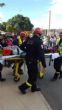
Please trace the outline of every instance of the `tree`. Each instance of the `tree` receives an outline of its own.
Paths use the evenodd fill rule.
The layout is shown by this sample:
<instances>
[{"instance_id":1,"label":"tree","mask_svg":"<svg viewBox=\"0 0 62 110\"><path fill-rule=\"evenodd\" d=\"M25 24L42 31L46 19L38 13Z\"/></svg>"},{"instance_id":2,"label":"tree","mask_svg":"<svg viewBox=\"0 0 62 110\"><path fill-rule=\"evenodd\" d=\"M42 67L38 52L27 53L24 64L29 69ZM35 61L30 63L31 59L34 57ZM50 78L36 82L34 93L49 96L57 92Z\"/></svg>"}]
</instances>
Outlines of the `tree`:
<instances>
[{"instance_id":1,"label":"tree","mask_svg":"<svg viewBox=\"0 0 62 110\"><path fill-rule=\"evenodd\" d=\"M33 27L33 24L31 24L30 19L28 17L24 17L24 16L17 14L19 15L17 15L12 18L8 20L7 25L10 25L8 24L12 25L13 29L12 27L12 31L15 30L19 32L22 31L31 31Z\"/></svg>"},{"instance_id":2,"label":"tree","mask_svg":"<svg viewBox=\"0 0 62 110\"><path fill-rule=\"evenodd\" d=\"M0 30L5 31L6 31L6 22L2 22L4 23L0 23Z\"/></svg>"},{"instance_id":3,"label":"tree","mask_svg":"<svg viewBox=\"0 0 62 110\"><path fill-rule=\"evenodd\" d=\"M0 3L0 7L1 7L5 6L5 3Z\"/></svg>"},{"instance_id":4,"label":"tree","mask_svg":"<svg viewBox=\"0 0 62 110\"><path fill-rule=\"evenodd\" d=\"M6 22L1 23L0 26L3 31L15 32L14 31L16 32L25 31L31 31L33 27L33 25L28 17L24 17L24 16L18 14L18 15L15 16L10 19Z\"/></svg>"}]
</instances>

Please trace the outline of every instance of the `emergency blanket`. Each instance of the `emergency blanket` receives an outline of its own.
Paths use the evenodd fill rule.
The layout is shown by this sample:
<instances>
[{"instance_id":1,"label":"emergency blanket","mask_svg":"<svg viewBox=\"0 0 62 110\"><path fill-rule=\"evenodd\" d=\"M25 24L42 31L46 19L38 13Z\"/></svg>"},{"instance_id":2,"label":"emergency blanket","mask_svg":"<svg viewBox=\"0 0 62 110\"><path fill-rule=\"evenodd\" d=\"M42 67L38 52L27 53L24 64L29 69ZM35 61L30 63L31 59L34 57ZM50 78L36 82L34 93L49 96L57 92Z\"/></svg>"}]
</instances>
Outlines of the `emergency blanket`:
<instances>
[{"instance_id":1,"label":"emergency blanket","mask_svg":"<svg viewBox=\"0 0 62 110\"><path fill-rule=\"evenodd\" d=\"M61 56L60 55L59 53L47 53L49 54L45 54L46 59L47 58L50 58L50 56L52 60L53 60L57 58Z\"/></svg>"},{"instance_id":2,"label":"emergency blanket","mask_svg":"<svg viewBox=\"0 0 62 110\"><path fill-rule=\"evenodd\" d=\"M59 53L52 53L52 58L53 60L59 57L60 57Z\"/></svg>"}]
</instances>

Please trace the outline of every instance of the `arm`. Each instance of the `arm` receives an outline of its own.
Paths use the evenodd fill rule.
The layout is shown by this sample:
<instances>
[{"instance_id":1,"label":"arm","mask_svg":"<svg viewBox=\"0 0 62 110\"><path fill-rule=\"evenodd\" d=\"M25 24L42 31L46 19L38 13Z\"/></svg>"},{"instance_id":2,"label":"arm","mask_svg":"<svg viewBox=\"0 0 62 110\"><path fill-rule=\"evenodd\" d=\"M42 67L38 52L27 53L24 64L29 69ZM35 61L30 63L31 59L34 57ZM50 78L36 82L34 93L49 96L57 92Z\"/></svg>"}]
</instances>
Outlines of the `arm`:
<instances>
[{"instance_id":1,"label":"arm","mask_svg":"<svg viewBox=\"0 0 62 110\"><path fill-rule=\"evenodd\" d=\"M20 45L20 49L26 52L26 47L28 39Z\"/></svg>"},{"instance_id":2,"label":"arm","mask_svg":"<svg viewBox=\"0 0 62 110\"><path fill-rule=\"evenodd\" d=\"M41 41L40 40L38 44L39 48L38 46L39 58L40 62L41 61L44 68L46 67L46 64L44 52L43 45Z\"/></svg>"}]
</instances>

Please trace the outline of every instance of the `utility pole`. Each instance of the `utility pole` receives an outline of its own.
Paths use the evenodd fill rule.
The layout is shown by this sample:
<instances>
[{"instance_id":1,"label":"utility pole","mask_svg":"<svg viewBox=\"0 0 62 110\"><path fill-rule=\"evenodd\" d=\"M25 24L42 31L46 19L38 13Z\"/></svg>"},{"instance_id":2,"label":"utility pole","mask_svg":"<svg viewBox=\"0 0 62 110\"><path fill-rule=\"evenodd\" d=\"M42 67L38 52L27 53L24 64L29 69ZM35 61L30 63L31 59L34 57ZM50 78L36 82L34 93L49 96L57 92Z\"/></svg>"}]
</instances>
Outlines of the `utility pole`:
<instances>
[{"instance_id":1,"label":"utility pole","mask_svg":"<svg viewBox=\"0 0 62 110\"><path fill-rule=\"evenodd\" d=\"M51 24L51 9L49 12L49 34L50 36L50 32Z\"/></svg>"},{"instance_id":2,"label":"utility pole","mask_svg":"<svg viewBox=\"0 0 62 110\"><path fill-rule=\"evenodd\" d=\"M49 12L49 29L50 31L51 21L51 9Z\"/></svg>"}]
</instances>

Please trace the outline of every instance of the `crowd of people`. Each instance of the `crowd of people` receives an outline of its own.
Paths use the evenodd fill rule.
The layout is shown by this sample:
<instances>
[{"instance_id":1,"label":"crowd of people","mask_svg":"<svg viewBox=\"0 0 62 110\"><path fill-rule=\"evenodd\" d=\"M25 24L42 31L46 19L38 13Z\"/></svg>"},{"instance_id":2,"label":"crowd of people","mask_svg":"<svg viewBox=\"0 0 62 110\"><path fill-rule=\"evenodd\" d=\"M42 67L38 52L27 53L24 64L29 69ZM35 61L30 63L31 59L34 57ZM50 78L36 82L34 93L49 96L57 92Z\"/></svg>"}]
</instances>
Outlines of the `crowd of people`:
<instances>
[{"instance_id":1,"label":"crowd of people","mask_svg":"<svg viewBox=\"0 0 62 110\"><path fill-rule=\"evenodd\" d=\"M43 69L42 67L43 70L40 72L42 74L41 76L43 77L43 72L46 72L46 67L45 52L45 46L42 40L42 29L40 28L35 28L32 33L31 36L28 32L24 31L22 32L18 35L14 35L14 34L9 37L5 37L5 35L0 35L3 38L1 39L0 40L0 48L16 45L22 50L26 53L25 59L27 67L28 73L28 80L21 85L19 86L19 90L24 94L25 94L27 89L30 88L31 88L32 93L33 92L38 91L40 91L40 87L39 89L36 84L39 71L38 64L39 62L40 66L40 69L42 65ZM55 48L53 47L56 47L56 50L55 51L59 53L60 57L55 59L54 60L54 67L56 71L51 81L53 81L57 80L57 79L59 75L61 79L62 77L62 72L61 68L62 62L62 32L60 32L59 35L59 37L55 36L56 35L48 37L47 40L48 38L47 43L47 47L46 49L51 47ZM2 76L1 72L2 70L2 63L0 63L1 67L0 65L0 81L5 81L4 77L3 79ZM23 61L21 65L20 63L20 67L23 63Z\"/></svg>"}]
</instances>

